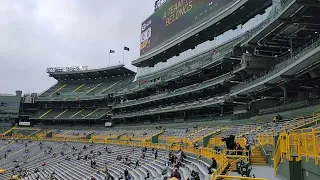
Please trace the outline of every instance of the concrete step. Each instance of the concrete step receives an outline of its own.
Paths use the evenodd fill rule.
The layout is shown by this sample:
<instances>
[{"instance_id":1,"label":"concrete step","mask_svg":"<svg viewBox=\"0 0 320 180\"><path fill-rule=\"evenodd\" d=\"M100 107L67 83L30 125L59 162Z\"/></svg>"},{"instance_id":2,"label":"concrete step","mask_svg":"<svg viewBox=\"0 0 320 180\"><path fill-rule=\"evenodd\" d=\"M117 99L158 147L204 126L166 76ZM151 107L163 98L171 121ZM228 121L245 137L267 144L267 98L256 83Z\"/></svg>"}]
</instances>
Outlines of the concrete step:
<instances>
[{"instance_id":1,"label":"concrete step","mask_svg":"<svg viewBox=\"0 0 320 180\"><path fill-rule=\"evenodd\" d=\"M252 157L249 159L253 160L251 159L258 160L265 160L265 158L263 157Z\"/></svg>"},{"instance_id":2,"label":"concrete step","mask_svg":"<svg viewBox=\"0 0 320 180\"><path fill-rule=\"evenodd\" d=\"M267 166L267 163L265 162L251 162L251 165L260 166Z\"/></svg>"}]
</instances>

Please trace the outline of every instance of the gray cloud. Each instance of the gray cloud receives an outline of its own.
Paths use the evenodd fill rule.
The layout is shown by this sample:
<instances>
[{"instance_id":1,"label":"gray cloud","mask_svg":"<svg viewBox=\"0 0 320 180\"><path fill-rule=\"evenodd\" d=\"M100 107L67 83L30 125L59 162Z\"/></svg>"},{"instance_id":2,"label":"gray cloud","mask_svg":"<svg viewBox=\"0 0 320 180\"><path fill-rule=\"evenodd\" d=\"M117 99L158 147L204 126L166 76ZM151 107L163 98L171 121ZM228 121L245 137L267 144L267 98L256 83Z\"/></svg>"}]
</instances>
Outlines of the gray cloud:
<instances>
[{"instance_id":1,"label":"gray cloud","mask_svg":"<svg viewBox=\"0 0 320 180\"><path fill-rule=\"evenodd\" d=\"M135 68L130 65L132 60L136 59L139 55L140 27L141 22L153 12L153 5L154 1L146 0L133 1L131 0L14 0L1 0L0 13L0 93L14 93L15 90L21 90L25 93L30 92L40 92L45 90L55 83L54 79L48 77L45 71L47 67L88 65L91 68L99 68L108 66L108 53L109 49L114 49L118 52L112 55L111 61L111 65L119 64L117 63L122 60L122 50L124 45L130 47L130 52L125 53L126 66L135 71Z\"/></svg>"}]
</instances>

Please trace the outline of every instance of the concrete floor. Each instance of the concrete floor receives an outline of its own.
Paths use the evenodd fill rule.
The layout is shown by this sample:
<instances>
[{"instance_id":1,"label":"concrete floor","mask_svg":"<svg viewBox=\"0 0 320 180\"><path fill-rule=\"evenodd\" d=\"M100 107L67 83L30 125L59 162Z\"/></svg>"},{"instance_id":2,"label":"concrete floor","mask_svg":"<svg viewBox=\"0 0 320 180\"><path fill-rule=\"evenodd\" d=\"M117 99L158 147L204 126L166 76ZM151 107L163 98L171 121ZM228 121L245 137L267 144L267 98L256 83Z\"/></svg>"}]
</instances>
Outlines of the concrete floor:
<instances>
[{"instance_id":1,"label":"concrete floor","mask_svg":"<svg viewBox=\"0 0 320 180\"><path fill-rule=\"evenodd\" d=\"M266 166L252 166L252 169L251 174L254 174L256 178L264 178L270 180L284 180L277 177L274 177L274 169L272 167ZM228 175L240 176L239 175L239 174L235 172L229 172Z\"/></svg>"}]
</instances>

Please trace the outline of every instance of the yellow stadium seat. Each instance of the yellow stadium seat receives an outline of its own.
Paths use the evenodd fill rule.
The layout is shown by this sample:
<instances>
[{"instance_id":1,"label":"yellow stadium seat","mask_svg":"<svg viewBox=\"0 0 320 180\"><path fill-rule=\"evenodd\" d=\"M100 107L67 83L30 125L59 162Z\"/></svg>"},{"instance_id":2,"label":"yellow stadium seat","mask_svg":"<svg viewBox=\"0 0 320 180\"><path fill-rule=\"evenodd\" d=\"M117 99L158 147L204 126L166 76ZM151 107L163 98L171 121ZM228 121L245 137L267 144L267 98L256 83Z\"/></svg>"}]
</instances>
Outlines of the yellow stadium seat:
<instances>
[{"instance_id":1,"label":"yellow stadium seat","mask_svg":"<svg viewBox=\"0 0 320 180\"><path fill-rule=\"evenodd\" d=\"M3 174L5 171L6 170L0 169L0 174Z\"/></svg>"}]
</instances>

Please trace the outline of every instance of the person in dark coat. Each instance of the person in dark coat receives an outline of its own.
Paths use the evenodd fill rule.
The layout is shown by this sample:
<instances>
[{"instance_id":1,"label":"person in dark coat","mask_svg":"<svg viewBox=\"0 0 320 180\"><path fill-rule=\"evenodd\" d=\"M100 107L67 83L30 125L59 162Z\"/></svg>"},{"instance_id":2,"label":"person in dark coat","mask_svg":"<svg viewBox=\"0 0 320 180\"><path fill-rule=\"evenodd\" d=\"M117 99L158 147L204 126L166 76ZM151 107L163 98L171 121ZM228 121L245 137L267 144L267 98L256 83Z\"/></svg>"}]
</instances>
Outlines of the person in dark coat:
<instances>
[{"instance_id":1,"label":"person in dark coat","mask_svg":"<svg viewBox=\"0 0 320 180\"><path fill-rule=\"evenodd\" d=\"M212 163L211 164L208 168L208 174L212 174L213 173L213 169L217 169L217 163L215 159L216 158L212 158Z\"/></svg>"},{"instance_id":2,"label":"person in dark coat","mask_svg":"<svg viewBox=\"0 0 320 180\"><path fill-rule=\"evenodd\" d=\"M221 140L226 143L227 149L232 150L235 148L235 136L233 135L228 136L230 137L224 138Z\"/></svg>"},{"instance_id":3,"label":"person in dark coat","mask_svg":"<svg viewBox=\"0 0 320 180\"><path fill-rule=\"evenodd\" d=\"M176 178L179 180L181 180L181 177L180 173L179 173L177 168L175 168L171 175L171 178L175 177Z\"/></svg>"}]
</instances>

